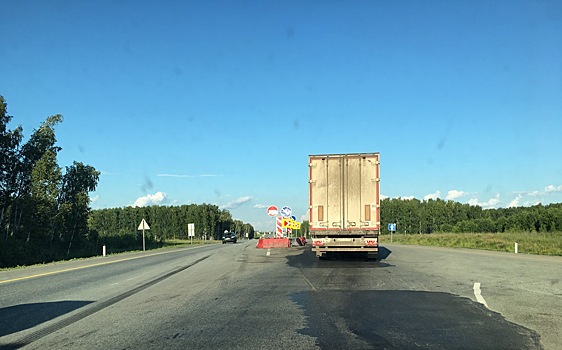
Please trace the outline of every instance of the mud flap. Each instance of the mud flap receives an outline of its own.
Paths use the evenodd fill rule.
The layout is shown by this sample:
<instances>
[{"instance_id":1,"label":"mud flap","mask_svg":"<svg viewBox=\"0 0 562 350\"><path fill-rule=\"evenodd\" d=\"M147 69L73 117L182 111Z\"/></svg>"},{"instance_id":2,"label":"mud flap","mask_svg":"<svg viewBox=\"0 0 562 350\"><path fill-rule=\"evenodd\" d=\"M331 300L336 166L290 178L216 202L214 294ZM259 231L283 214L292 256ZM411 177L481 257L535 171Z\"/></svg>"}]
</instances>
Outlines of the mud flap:
<instances>
[{"instance_id":1,"label":"mud flap","mask_svg":"<svg viewBox=\"0 0 562 350\"><path fill-rule=\"evenodd\" d=\"M381 259L379 260L386 259L391 253L391 252L388 248L381 246L379 246L378 250L378 254L377 259Z\"/></svg>"}]
</instances>

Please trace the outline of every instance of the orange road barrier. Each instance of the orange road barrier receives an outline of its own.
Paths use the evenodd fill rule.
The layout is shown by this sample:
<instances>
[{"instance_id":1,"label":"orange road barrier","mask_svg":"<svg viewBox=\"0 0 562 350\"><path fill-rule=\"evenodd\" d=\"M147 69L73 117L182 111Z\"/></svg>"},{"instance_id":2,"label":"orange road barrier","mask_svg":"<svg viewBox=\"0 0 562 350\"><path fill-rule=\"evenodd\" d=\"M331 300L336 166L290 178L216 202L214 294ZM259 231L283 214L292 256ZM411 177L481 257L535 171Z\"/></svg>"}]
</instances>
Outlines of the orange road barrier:
<instances>
[{"instance_id":1,"label":"orange road barrier","mask_svg":"<svg viewBox=\"0 0 562 350\"><path fill-rule=\"evenodd\" d=\"M290 247L290 240L287 238L260 238L257 243L256 248L286 248Z\"/></svg>"}]
</instances>

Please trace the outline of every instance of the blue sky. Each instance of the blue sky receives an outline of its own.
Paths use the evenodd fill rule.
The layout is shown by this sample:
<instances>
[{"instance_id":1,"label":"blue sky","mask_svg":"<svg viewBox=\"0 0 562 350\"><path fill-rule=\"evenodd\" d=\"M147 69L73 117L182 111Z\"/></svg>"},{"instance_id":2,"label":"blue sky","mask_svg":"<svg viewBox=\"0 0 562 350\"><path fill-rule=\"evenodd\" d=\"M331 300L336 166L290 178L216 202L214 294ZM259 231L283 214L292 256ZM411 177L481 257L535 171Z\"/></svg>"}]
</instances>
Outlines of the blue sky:
<instances>
[{"instance_id":1,"label":"blue sky","mask_svg":"<svg viewBox=\"0 0 562 350\"><path fill-rule=\"evenodd\" d=\"M269 205L290 206L299 218L307 213L307 158L309 154L381 152L381 192L388 197L442 198L493 208L562 202L562 3L558 1L370 1L80 1L1 0L0 19L0 93L7 101L9 114L15 116L11 126L23 125L26 137L49 115L60 113L65 119L57 128L60 165L67 166L76 160L93 166L102 172L97 190L91 194L93 209L134 205L212 203L232 211L233 217L252 224L259 230L273 230L274 225L265 208Z\"/></svg>"}]
</instances>

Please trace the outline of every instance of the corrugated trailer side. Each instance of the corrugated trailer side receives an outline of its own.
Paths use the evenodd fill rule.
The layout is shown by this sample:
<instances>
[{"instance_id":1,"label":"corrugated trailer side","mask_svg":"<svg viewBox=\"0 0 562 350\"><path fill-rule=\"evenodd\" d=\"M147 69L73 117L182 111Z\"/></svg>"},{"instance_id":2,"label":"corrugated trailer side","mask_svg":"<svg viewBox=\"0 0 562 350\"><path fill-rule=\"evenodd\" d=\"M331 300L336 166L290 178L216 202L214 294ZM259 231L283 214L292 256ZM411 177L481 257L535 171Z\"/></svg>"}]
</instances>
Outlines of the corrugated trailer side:
<instances>
[{"instance_id":1,"label":"corrugated trailer side","mask_svg":"<svg viewBox=\"0 0 562 350\"><path fill-rule=\"evenodd\" d=\"M378 251L378 238L380 226L380 166L379 153L359 153L355 154L343 154L309 155L309 220L313 247L318 257L322 257L331 252L365 252L375 258Z\"/></svg>"}]
</instances>

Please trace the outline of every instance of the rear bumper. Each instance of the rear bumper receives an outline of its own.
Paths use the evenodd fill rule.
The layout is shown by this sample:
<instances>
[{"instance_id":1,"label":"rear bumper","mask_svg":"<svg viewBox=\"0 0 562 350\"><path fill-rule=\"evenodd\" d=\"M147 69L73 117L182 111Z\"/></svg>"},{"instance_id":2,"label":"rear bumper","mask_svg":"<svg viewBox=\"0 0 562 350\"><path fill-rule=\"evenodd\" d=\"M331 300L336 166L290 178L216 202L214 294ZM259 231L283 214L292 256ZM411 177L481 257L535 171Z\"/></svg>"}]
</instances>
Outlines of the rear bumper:
<instances>
[{"instance_id":1,"label":"rear bumper","mask_svg":"<svg viewBox=\"0 0 562 350\"><path fill-rule=\"evenodd\" d=\"M374 235L372 236L336 236L338 237L330 236L317 236L312 238L312 250L315 251L317 256L323 256L327 253L336 252L363 253L367 253L372 256L378 254L378 235Z\"/></svg>"}]
</instances>

